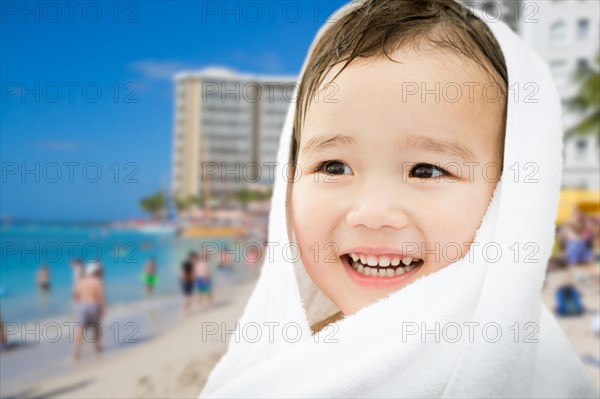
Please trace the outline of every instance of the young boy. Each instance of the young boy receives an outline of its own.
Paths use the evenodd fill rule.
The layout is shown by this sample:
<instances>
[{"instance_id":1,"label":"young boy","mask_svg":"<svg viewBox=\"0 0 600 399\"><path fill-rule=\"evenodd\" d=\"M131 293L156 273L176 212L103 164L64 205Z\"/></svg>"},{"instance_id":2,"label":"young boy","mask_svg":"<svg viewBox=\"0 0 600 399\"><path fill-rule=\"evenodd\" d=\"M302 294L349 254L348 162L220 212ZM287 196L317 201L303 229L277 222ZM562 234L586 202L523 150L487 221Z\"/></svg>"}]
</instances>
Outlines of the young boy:
<instances>
[{"instance_id":1,"label":"young boy","mask_svg":"<svg viewBox=\"0 0 600 399\"><path fill-rule=\"evenodd\" d=\"M598 391L549 310L541 303L540 292L551 247L560 186L561 123L560 99L547 66L503 23L486 23L453 0L369 0L349 3L319 31L300 76L297 100L289 112L282 132L278 160L284 181L275 180L270 218L268 255L257 285L236 328L235 338L207 381L201 397L375 397L398 398L598 397ZM508 76L512 85L532 83L540 89L536 101L507 101ZM524 163L538 165L535 185L501 173ZM294 246L299 257L284 249Z\"/></svg>"},{"instance_id":2,"label":"young boy","mask_svg":"<svg viewBox=\"0 0 600 399\"><path fill-rule=\"evenodd\" d=\"M316 285L347 316L424 276L437 271L465 255L489 203L501 170L505 124L507 82L505 62L498 44L483 22L465 16L455 2L449 0L424 2L371 1L363 8L377 17L369 18L356 12L330 29L319 43L308 62L298 95L291 160L297 167L292 192L292 220L304 267ZM325 250L324 243L334 243L333 252ZM427 8L437 3L443 5L434 12ZM454 246L443 257L439 250ZM311 249L320 246L319 259Z\"/></svg>"}]
</instances>

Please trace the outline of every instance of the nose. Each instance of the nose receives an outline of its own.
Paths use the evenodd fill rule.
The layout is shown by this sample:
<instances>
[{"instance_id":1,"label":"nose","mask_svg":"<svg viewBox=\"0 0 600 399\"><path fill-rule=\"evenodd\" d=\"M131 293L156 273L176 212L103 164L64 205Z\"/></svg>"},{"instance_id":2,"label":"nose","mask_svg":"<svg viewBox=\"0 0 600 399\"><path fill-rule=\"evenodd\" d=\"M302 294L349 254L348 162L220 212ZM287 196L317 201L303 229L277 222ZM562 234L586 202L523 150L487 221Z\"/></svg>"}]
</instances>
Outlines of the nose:
<instances>
[{"instance_id":1,"label":"nose","mask_svg":"<svg viewBox=\"0 0 600 399\"><path fill-rule=\"evenodd\" d=\"M365 185L358 195L354 196L354 202L353 206L346 216L346 221L350 227L364 226L370 229L377 229L385 227L389 227L399 229L406 227L409 222L409 217L406 211L406 201L402 201L398 191L385 188L383 184L376 184L372 185Z\"/></svg>"}]
</instances>

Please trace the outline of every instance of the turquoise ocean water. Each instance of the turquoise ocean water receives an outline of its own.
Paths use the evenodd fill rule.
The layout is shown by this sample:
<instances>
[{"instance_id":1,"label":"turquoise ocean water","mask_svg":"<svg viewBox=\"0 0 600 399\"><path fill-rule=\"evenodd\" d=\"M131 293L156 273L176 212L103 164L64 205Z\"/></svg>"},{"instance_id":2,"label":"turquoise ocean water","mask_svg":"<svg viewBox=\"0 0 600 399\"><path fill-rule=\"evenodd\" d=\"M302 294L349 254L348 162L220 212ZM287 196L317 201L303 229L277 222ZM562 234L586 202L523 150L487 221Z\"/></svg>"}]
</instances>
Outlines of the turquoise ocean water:
<instances>
[{"instance_id":1,"label":"turquoise ocean water","mask_svg":"<svg viewBox=\"0 0 600 399\"><path fill-rule=\"evenodd\" d=\"M15 224L0 226L0 311L3 322L19 322L46 319L66 314L72 307L71 297L73 277L70 261L74 258L81 258L86 262L99 260L103 263L108 305L139 301L145 297L141 276L145 263L152 257L156 258L159 279L154 296L167 296L179 292L178 276L181 263L190 249L198 250L202 242L197 239L182 239L171 233L148 233L131 229L118 229L100 226ZM36 274L42 264L47 265L50 271L51 290L47 293L41 292L36 283ZM225 239L206 240L219 245L230 245Z\"/></svg>"}]
</instances>

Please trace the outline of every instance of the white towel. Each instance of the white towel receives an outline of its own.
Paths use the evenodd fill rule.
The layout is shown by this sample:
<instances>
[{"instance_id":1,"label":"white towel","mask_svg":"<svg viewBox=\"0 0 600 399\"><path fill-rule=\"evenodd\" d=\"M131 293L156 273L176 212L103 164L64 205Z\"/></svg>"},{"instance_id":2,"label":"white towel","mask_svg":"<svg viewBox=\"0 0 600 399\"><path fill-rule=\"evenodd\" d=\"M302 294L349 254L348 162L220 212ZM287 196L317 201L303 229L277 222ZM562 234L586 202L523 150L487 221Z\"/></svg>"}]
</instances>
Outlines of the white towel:
<instances>
[{"instance_id":1,"label":"white towel","mask_svg":"<svg viewBox=\"0 0 600 399\"><path fill-rule=\"evenodd\" d=\"M598 397L597 388L551 313L542 303L540 293L553 240L561 178L562 156L561 103L548 68L504 23L486 21L502 48L508 68L509 85L536 82L538 103L508 100L504 166L536 163L538 183L529 184L506 173L498 184L470 251L464 258L435 273L431 274L337 322L313 337L309 325L339 310L313 284L299 260L292 262L283 247L293 239L287 207L289 184L282 178L289 155L295 108L290 105L281 136L269 227L269 242L279 244L270 247L258 283L246 307L226 353L212 372L200 397L379 397L412 398L447 397L550 397L571 398ZM532 264L522 254L516 261L510 254L515 243L536 243L538 250ZM486 245L498 246L503 254L496 263L480 249ZM353 9L358 3L352 2L335 14L336 18ZM310 50L330 24L326 23L317 35ZM459 330L463 338L454 342Z\"/></svg>"}]
</instances>

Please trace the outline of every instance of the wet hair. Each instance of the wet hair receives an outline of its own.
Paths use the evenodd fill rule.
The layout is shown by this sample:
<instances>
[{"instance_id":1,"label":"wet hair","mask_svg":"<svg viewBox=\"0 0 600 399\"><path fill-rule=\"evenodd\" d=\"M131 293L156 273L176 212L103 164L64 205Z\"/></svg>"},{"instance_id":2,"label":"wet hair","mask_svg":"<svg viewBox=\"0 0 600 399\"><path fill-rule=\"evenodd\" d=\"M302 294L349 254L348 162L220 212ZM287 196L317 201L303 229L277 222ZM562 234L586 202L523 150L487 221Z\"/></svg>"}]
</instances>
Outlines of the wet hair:
<instances>
[{"instance_id":1,"label":"wet hair","mask_svg":"<svg viewBox=\"0 0 600 399\"><path fill-rule=\"evenodd\" d=\"M307 64L298 89L290 159L292 166L296 163L300 145L301 129L309 103L314 97L329 71L337 64L343 63L342 67L332 80L336 78L352 61L359 57L366 58L385 57L395 62L389 55L390 51L409 47L417 51L428 51L432 48L444 52L451 52L468 58L482 67L499 87L504 104L503 117L506 111L506 97L508 90L508 75L505 60L499 44L486 24L466 7L454 0L366 0L351 12L338 19L323 35L315 45ZM504 127L498 139L501 160L504 152ZM428 50L421 48L424 44L428 45Z\"/></svg>"}]
</instances>

